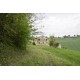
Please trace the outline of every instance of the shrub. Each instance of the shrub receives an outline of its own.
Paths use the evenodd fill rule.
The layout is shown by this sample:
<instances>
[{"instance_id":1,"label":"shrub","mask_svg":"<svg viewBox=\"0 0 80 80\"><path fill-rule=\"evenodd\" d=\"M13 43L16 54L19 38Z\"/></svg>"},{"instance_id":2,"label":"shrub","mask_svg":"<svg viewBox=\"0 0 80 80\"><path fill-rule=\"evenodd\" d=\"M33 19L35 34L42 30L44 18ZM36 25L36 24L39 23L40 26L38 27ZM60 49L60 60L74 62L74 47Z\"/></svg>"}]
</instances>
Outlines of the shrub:
<instances>
[{"instance_id":1,"label":"shrub","mask_svg":"<svg viewBox=\"0 0 80 80\"><path fill-rule=\"evenodd\" d=\"M49 45L55 47L56 49L59 45L58 41L57 43L54 36L50 36Z\"/></svg>"},{"instance_id":2,"label":"shrub","mask_svg":"<svg viewBox=\"0 0 80 80\"><path fill-rule=\"evenodd\" d=\"M0 16L0 42L2 42L9 45L14 46L18 48L26 48L26 44L28 43L30 36L30 35L31 29L30 31L31 27L31 23L29 22L30 20L31 14L17 13L11 13L13 14L9 13L1 13Z\"/></svg>"},{"instance_id":3,"label":"shrub","mask_svg":"<svg viewBox=\"0 0 80 80\"><path fill-rule=\"evenodd\" d=\"M55 44L54 42L54 46L56 49L59 45L59 43L57 41Z\"/></svg>"},{"instance_id":4,"label":"shrub","mask_svg":"<svg viewBox=\"0 0 80 80\"><path fill-rule=\"evenodd\" d=\"M34 45L36 45L34 41L33 44Z\"/></svg>"},{"instance_id":5,"label":"shrub","mask_svg":"<svg viewBox=\"0 0 80 80\"><path fill-rule=\"evenodd\" d=\"M55 40L54 36L50 36L49 44L50 46L54 46Z\"/></svg>"}]
</instances>

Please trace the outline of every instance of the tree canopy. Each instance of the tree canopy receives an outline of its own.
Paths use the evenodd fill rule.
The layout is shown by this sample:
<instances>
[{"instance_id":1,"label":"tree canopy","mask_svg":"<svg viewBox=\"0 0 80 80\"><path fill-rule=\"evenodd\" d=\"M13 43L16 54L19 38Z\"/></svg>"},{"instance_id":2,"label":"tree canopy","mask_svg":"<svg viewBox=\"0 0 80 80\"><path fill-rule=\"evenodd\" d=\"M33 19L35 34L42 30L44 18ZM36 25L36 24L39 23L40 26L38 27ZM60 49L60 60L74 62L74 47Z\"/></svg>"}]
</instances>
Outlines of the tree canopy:
<instances>
[{"instance_id":1,"label":"tree canopy","mask_svg":"<svg viewBox=\"0 0 80 80\"><path fill-rule=\"evenodd\" d=\"M22 48L26 48L26 45L30 37L31 27L32 26L30 21L32 16L33 15L29 13L25 14L27 13L1 13L0 16L0 42L10 45L17 46L15 47Z\"/></svg>"}]
</instances>

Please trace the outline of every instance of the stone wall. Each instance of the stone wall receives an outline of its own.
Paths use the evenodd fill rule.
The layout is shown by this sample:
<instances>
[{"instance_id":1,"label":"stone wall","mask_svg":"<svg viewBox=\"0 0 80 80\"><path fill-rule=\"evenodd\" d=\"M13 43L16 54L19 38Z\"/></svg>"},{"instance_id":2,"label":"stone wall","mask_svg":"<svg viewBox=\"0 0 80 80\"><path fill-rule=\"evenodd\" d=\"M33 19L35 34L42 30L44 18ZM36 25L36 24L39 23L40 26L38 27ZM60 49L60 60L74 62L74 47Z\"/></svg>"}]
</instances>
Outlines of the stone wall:
<instances>
[{"instance_id":1,"label":"stone wall","mask_svg":"<svg viewBox=\"0 0 80 80\"><path fill-rule=\"evenodd\" d=\"M35 40L34 41L36 45L49 45L49 39L48 38L44 36L42 36L35 38Z\"/></svg>"}]
</instances>

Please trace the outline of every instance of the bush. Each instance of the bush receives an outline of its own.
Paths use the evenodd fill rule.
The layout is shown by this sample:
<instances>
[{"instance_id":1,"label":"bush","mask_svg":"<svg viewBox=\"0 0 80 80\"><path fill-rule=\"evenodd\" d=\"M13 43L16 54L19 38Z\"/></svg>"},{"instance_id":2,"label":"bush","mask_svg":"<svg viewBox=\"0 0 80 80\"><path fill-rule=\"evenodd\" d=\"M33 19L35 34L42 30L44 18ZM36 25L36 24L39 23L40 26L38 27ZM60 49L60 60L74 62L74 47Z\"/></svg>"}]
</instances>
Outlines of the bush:
<instances>
[{"instance_id":1,"label":"bush","mask_svg":"<svg viewBox=\"0 0 80 80\"><path fill-rule=\"evenodd\" d=\"M55 47L55 48L59 46L59 45L58 41L57 43L54 36L50 36L49 45Z\"/></svg>"},{"instance_id":2,"label":"bush","mask_svg":"<svg viewBox=\"0 0 80 80\"><path fill-rule=\"evenodd\" d=\"M50 36L49 44L50 46L54 46L55 40L54 36Z\"/></svg>"},{"instance_id":3,"label":"bush","mask_svg":"<svg viewBox=\"0 0 80 80\"><path fill-rule=\"evenodd\" d=\"M56 42L55 44L54 42L54 46L56 49L59 45L60 44Z\"/></svg>"},{"instance_id":4,"label":"bush","mask_svg":"<svg viewBox=\"0 0 80 80\"><path fill-rule=\"evenodd\" d=\"M34 45L36 45L34 41L33 44Z\"/></svg>"},{"instance_id":5,"label":"bush","mask_svg":"<svg viewBox=\"0 0 80 80\"><path fill-rule=\"evenodd\" d=\"M26 50L26 44L28 43L30 36L31 29L30 31L31 27L31 23L29 22L30 20L31 14L17 13L12 13L14 14L8 13L1 13L0 16L0 42L2 42L9 45L14 46L18 48L20 48L24 49L25 48Z\"/></svg>"}]
</instances>

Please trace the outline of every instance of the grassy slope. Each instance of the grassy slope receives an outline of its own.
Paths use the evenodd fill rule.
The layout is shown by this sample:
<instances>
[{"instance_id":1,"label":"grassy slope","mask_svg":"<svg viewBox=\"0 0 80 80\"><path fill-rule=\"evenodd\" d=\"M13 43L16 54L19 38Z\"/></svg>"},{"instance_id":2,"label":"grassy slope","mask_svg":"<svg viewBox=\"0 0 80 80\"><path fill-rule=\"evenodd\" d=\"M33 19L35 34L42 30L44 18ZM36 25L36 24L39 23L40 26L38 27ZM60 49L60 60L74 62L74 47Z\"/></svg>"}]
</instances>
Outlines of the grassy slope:
<instances>
[{"instance_id":1,"label":"grassy slope","mask_svg":"<svg viewBox=\"0 0 80 80\"><path fill-rule=\"evenodd\" d=\"M62 47L69 49L74 50L80 51L80 38L60 38L62 39L59 38L57 39L60 44L61 42Z\"/></svg>"},{"instance_id":2,"label":"grassy slope","mask_svg":"<svg viewBox=\"0 0 80 80\"><path fill-rule=\"evenodd\" d=\"M54 65L52 66L61 65L59 66L64 65L73 65L77 66L75 65L80 65L80 53L79 51L75 51L66 49L57 49L52 47L46 46L30 46L26 49L29 51L15 49L11 48L13 47L8 46L4 46L5 49L0 49L0 65L8 65L27 66L27 65L30 66L28 65L33 66L37 65L42 66L42 65L44 66L48 65L49 66ZM0 46L0 47L4 47L2 46L4 45Z\"/></svg>"},{"instance_id":3,"label":"grassy slope","mask_svg":"<svg viewBox=\"0 0 80 80\"><path fill-rule=\"evenodd\" d=\"M51 52L51 53L53 57L54 58L55 58L56 63L59 63L56 65L80 65L80 52L78 51L71 50L67 49L58 49L51 47L44 47L43 49L48 51Z\"/></svg>"},{"instance_id":4,"label":"grassy slope","mask_svg":"<svg viewBox=\"0 0 80 80\"><path fill-rule=\"evenodd\" d=\"M51 65L55 66L58 65L62 66L61 65L65 66L63 65L74 65L75 66L80 65L80 52L79 51L75 51L66 49L57 49L52 47L46 46L30 46L30 48L28 49L30 49L28 54L25 56L24 57L21 61L20 64L17 65L34 65L32 66L39 65L45 65L43 66L48 65L50 66Z\"/></svg>"},{"instance_id":5,"label":"grassy slope","mask_svg":"<svg viewBox=\"0 0 80 80\"><path fill-rule=\"evenodd\" d=\"M17 49L7 45L0 43L0 64L1 66L14 65L18 64L20 60L24 55L25 54L26 54L28 53L24 50Z\"/></svg>"}]
</instances>

